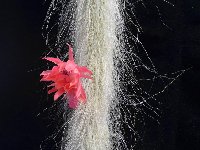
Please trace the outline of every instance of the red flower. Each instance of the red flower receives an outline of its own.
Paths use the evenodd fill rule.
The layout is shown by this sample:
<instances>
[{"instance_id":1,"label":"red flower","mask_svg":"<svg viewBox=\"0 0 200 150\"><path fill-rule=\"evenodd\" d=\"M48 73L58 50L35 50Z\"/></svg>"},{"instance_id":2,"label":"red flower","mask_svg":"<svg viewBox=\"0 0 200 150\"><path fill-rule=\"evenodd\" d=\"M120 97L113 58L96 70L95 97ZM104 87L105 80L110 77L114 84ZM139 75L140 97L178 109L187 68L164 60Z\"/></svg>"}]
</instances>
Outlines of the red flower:
<instances>
[{"instance_id":1,"label":"red flower","mask_svg":"<svg viewBox=\"0 0 200 150\"><path fill-rule=\"evenodd\" d=\"M72 47L69 45L69 60L66 62L62 61L58 58L49 57L43 58L45 59L52 62L57 65L50 70L43 71L40 75L42 76L41 82L42 81L49 81L53 82L47 87L52 87L48 92L48 94L53 93L55 92L54 97L55 102L61 95L65 94L65 96L67 96L70 109L71 108L76 108L78 104L78 102L82 102L85 103L86 101L86 95L81 83L81 78L85 78L92 79L91 74L92 76L92 72L86 67L82 66L82 67L75 64L73 56L73 51Z\"/></svg>"}]
</instances>

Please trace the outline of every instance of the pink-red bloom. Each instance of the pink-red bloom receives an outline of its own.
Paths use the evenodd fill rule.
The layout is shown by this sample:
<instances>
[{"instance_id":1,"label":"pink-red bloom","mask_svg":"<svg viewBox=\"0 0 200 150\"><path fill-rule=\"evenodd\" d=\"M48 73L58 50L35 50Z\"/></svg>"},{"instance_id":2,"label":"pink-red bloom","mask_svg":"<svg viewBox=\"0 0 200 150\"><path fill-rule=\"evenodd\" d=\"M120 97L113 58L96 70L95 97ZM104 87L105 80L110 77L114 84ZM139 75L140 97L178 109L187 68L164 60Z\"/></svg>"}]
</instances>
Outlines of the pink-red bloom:
<instances>
[{"instance_id":1,"label":"pink-red bloom","mask_svg":"<svg viewBox=\"0 0 200 150\"><path fill-rule=\"evenodd\" d=\"M62 61L58 58L49 57L43 58L45 59L52 62L57 65L55 65L51 70L48 70L44 71L40 74L42 77L41 81L48 81L52 82L48 87L52 88L47 92L50 94L55 92L54 97L55 102L58 98L64 94L68 99L68 103L70 108L76 108L79 102L81 102L85 103L86 101L86 95L81 82L81 78L85 78L92 79L91 74L92 76L92 72L86 67L75 64L73 56L73 51L72 47L69 45L69 60L66 62Z\"/></svg>"}]
</instances>

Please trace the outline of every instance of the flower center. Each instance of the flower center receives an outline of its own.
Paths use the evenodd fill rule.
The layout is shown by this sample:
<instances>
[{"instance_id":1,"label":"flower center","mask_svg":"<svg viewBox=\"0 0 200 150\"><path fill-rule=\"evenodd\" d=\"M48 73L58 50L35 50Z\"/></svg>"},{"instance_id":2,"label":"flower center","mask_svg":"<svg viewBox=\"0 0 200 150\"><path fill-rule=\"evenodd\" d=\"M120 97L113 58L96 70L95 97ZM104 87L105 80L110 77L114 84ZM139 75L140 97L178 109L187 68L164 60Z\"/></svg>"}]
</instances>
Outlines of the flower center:
<instances>
[{"instance_id":1,"label":"flower center","mask_svg":"<svg viewBox=\"0 0 200 150\"><path fill-rule=\"evenodd\" d=\"M70 72L66 70L64 70L61 72L65 75L68 75L68 77Z\"/></svg>"}]
</instances>

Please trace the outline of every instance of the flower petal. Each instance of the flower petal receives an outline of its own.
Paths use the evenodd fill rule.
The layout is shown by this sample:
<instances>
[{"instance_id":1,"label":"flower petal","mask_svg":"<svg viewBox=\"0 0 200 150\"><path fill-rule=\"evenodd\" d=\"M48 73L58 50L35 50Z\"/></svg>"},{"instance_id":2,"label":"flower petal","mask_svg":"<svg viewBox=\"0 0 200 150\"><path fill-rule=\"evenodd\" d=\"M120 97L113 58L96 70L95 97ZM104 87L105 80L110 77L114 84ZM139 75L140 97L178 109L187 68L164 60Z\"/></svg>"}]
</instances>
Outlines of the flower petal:
<instances>
[{"instance_id":1,"label":"flower petal","mask_svg":"<svg viewBox=\"0 0 200 150\"><path fill-rule=\"evenodd\" d=\"M55 88L53 88L49 90L48 93L49 94L56 92L58 90Z\"/></svg>"},{"instance_id":2,"label":"flower petal","mask_svg":"<svg viewBox=\"0 0 200 150\"><path fill-rule=\"evenodd\" d=\"M69 99L68 103L70 108L74 109L77 108L78 104L78 102L77 98L69 98Z\"/></svg>"},{"instance_id":3,"label":"flower petal","mask_svg":"<svg viewBox=\"0 0 200 150\"><path fill-rule=\"evenodd\" d=\"M83 66L80 67L79 65L78 68L79 72L83 73L81 74L88 73L90 75L94 74L91 72L93 71L90 71L87 67Z\"/></svg>"},{"instance_id":4,"label":"flower petal","mask_svg":"<svg viewBox=\"0 0 200 150\"><path fill-rule=\"evenodd\" d=\"M69 60L74 62L73 54L73 50L70 44L66 44L69 46Z\"/></svg>"},{"instance_id":5,"label":"flower petal","mask_svg":"<svg viewBox=\"0 0 200 150\"><path fill-rule=\"evenodd\" d=\"M44 57L46 58L42 58L52 62L56 64L62 63L62 61L58 58L48 57Z\"/></svg>"},{"instance_id":6,"label":"flower petal","mask_svg":"<svg viewBox=\"0 0 200 150\"><path fill-rule=\"evenodd\" d=\"M68 60L65 66L65 69L70 72L71 71L75 70L77 66L73 61Z\"/></svg>"},{"instance_id":7,"label":"flower petal","mask_svg":"<svg viewBox=\"0 0 200 150\"><path fill-rule=\"evenodd\" d=\"M47 71L43 71L40 75L41 76L47 75L51 73L51 70L45 70Z\"/></svg>"},{"instance_id":8,"label":"flower petal","mask_svg":"<svg viewBox=\"0 0 200 150\"><path fill-rule=\"evenodd\" d=\"M86 94L81 84L81 88L80 91L81 89L80 94L78 98L80 102L86 103Z\"/></svg>"},{"instance_id":9,"label":"flower petal","mask_svg":"<svg viewBox=\"0 0 200 150\"><path fill-rule=\"evenodd\" d=\"M59 90L55 93L54 97L54 101L56 101L63 93L64 95L64 90Z\"/></svg>"},{"instance_id":10,"label":"flower petal","mask_svg":"<svg viewBox=\"0 0 200 150\"><path fill-rule=\"evenodd\" d=\"M79 82L80 76L77 74L72 74L70 78L71 79L70 83L70 87L77 85Z\"/></svg>"},{"instance_id":11,"label":"flower petal","mask_svg":"<svg viewBox=\"0 0 200 150\"><path fill-rule=\"evenodd\" d=\"M81 75L81 79L82 78L94 79L90 76L88 75Z\"/></svg>"}]
</instances>

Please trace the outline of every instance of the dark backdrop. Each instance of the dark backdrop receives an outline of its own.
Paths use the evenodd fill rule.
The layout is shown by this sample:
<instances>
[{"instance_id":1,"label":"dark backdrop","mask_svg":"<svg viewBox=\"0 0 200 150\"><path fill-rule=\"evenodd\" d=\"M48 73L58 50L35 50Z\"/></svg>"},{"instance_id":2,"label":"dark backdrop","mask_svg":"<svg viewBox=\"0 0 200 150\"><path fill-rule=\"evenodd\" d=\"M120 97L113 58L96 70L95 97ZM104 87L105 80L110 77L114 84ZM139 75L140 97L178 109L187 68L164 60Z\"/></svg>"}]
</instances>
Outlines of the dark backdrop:
<instances>
[{"instance_id":1,"label":"dark backdrop","mask_svg":"<svg viewBox=\"0 0 200 150\"><path fill-rule=\"evenodd\" d=\"M172 72L182 69L193 67L179 78L175 84L171 85L164 95L165 99L162 102L162 113L159 125L153 121L147 121L143 143L140 149L149 150L158 150L162 149L171 150L198 150L200 145L200 100L199 95L200 91L200 49L200 4L199 0L184 0L180 1L174 1L175 6L173 7L161 1L155 1L155 3L146 3L146 8L138 5L138 17L144 31L141 39L149 54L158 69L161 73ZM42 54L47 48L44 40L41 35L41 29L46 12L48 4L44 4L43 0L6 0L0 2L0 67L1 65L0 77L0 150L38 150L41 143L52 129L47 127L51 123L45 115L38 115L46 106L50 104L41 93L43 87L39 82L39 74L41 70L41 59ZM155 4L158 6L162 15L159 16ZM166 27L163 22L168 25L171 29Z\"/></svg>"}]
</instances>

